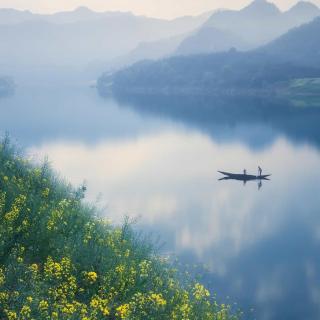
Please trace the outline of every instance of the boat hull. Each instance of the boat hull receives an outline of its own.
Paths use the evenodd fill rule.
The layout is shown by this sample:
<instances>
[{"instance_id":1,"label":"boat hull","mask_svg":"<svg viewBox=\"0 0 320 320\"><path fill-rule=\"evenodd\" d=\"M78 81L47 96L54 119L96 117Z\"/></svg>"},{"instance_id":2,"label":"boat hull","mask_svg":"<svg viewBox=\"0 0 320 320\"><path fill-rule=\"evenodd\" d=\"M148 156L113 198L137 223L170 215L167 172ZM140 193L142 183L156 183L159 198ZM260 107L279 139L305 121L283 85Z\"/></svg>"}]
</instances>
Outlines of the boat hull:
<instances>
[{"instance_id":1,"label":"boat hull","mask_svg":"<svg viewBox=\"0 0 320 320\"><path fill-rule=\"evenodd\" d=\"M257 180L270 180L268 179L271 175L272 174L258 176L245 174L238 174L230 173L226 172L218 171L220 173L227 176L219 180L227 180L231 179L244 181Z\"/></svg>"}]
</instances>

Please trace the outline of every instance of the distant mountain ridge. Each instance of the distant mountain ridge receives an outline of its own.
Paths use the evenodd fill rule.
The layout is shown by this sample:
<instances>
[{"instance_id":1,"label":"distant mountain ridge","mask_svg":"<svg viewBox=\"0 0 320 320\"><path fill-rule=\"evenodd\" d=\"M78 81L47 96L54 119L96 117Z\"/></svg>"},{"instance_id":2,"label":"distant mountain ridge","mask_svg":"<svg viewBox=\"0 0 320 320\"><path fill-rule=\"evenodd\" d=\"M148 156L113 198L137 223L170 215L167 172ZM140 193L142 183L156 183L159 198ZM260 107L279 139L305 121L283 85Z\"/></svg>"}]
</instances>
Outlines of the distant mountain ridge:
<instances>
[{"instance_id":1,"label":"distant mountain ridge","mask_svg":"<svg viewBox=\"0 0 320 320\"><path fill-rule=\"evenodd\" d=\"M71 11L65 11L49 14L43 14L33 13L28 10L4 9L0 9L0 24L15 24L22 23L28 21L44 20L48 22L55 23L72 23L80 21L84 21L102 18L104 17L117 16L123 15L124 16L133 16L133 14L129 12L112 12L114 11L98 12L94 11L86 7L79 7Z\"/></svg>"},{"instance_id":2,"label":"distant mountain ridge","mask_svg":"<svg viewBox=\"0 0 320 320\"><path fill-rule=\"evenodd\" d=\"M275 39L285 33L292 28L311 21L316 17L320 15L320 9L315 5L309 2L301 1L287 11L281 12L276 5L265 0L255 0L241 10L221 10L213 14L203 26L191 36L183 41L177 50L176 54L182 54L186 55L190 54L214 52L227 50L233 47L241 50L252 49L265 44ZM225 43L222 42L226 33L234 38L227 37ZM215 30L211 34L210 30ZM202 48L201 52L198 47Z\"/></svg>"},{"instance_id":3,"label":"distant mountain ridge","mask_svg":"<svg viewBox=\"0 0 320 320\"><path fill-rule=\"evenodd\" d=\"M85 7L81 7L73 11L56 13L50 15L34 14L28 11L21 11L9 9L0 9L0 69L4 72L18 78L23 70L24 81L41 74L45 75L53 72L66 73L69 68L85 70L92 64L99 66L105 65L105 63L122 56L128 54L142 43L160 41L181 35L190 33L205 22L210 14L205 14L194 17L182 17L171 20L165 20L134 15L130 13L112 12L95 12Z\"/></svg>"},{"instance_id":4,"label":"distant mountain ridge","mask_svg":"<svg viewBox=\"0 0 320 320\"><path fill-rule=\"evenodd\" d=\"M28 10L23 10L0 8L0 24L15 24L22 23L27 21L31 21L40 20L59 24L72 23L81 21L85 21L98 19L111 17L128 16L126 17L133 16L141 18L165 21L169 21L196 20L199 18L205 22L210 16L212 12L208 12L195 16L186 16L178 17L174 19L164 19L156 18L140 15L136 15L129 11L126 12L122 11L96 11L92 10L85 6L80 6L73 10L69 11L64 11L48 14L34 13Z\"/></svg>"},{"instance_id":5,"label":"distant mountain ridge","mask_svg":"<svg viewBox=\"0 0 320 320\"><path fill-rule=\"evenodd\" d=\"M263 47L257 50L257 51L266 53L277 57L283 61L289 61L298 64L307 66L320 67L320 16L313 21L291 30L287 33Z\"/></svg>"},{"instance_id":6,"label":"distant mountain ridge","mask_svg":"<svg viewBox=\"0 0 320 320\"><path fill-rule=\"evenodd\" d=\"M107 74L101 77L99 81L100 91L111 89L118 94L160 94L212 94L216 95L223 94L231 95L236 94L250 94L261 93L269 95L273 91L288 85L296 79L320 78L320 17L309 23L296 28L290 31L276 40L261 48L247 52L239 52L235 50L220 53L185 56L178 56L154 62L150 61L138 63L113 75ZM312 90L309 94L320 94Z\"/></svg>"},{"instance_id":7,"label":"distant mountain ridge","mask_svg":"<svg viewBox=\"0 0 320 320\"><path fill-rule=\"evenodd\" d=\"M175 53L177 55L185 55L194 54L209 53L227 51L232 48L236 48L240 50L246 50L249 46L245 41L235 34L229 31L220 30L215 27L203 27L197 32L184 40L178 47Z\"/></svg>"}]
</instances>

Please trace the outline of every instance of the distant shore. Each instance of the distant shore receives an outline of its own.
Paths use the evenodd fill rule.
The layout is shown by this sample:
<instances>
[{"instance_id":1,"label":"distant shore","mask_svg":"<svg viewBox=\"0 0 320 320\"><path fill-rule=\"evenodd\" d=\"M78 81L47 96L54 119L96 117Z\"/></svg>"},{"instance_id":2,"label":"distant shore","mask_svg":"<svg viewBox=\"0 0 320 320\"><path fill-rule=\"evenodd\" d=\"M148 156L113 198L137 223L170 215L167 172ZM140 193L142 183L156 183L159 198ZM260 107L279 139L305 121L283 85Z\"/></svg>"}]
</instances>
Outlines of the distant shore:
<instances>
[{"instance_id":1,"label":"distant shore","mask_svg":"<svg viewBox=\"0 0 320 320\"><path fill-rule=\"evenodd\" d=\"M311 98L320 101L320 79L295 79L295 80L261 88L203 88L199 86L184 86L150 87L132 86L134 87L124 87L112 86L110 83L106 84L102 81L98 81L96 87L99 93L103 96L116 95L116 96L129 95L146 95L183 96L222 97L253 97L270 98L270 96L288 99L306 99Z\"/></svg>"}]
</instances>

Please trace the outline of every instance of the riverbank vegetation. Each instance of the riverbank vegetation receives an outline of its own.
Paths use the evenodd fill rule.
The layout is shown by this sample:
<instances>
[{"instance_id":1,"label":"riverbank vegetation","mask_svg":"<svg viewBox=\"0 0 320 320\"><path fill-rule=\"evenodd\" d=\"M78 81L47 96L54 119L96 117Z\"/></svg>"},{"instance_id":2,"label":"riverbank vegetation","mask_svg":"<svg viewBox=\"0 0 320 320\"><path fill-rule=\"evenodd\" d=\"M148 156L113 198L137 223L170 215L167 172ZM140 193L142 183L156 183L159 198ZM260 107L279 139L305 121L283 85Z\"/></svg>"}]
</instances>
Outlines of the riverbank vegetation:
<instances>
[{"instance_id":1,"label":"riverbank vegetation","mask_svg":"<svg viewBox=\"0 0 320 320\"><path fill-rule=\"evenodd\" d=\"M206 95L231 96L242 95L246 96L259 95L269 96L271 92L277 92L287 87L289 82L295 79L320 77L320 69L315 67L297 65L291 62L285 62L266 54L258 52L240 52L232 51L207 55L180 56L157 61L144 61L113 74L105 74L98 79L98 88L101 93L106 93L110 91L117 95L130 94L159 94Z\"/></svg>"},{"instance_id":2,"label":"riverbank vegetation","mask_svg":"<svg viewBox=\"0 0 320 320\"><path fill-rule=\"evenodd\" d=\"M0 319L72 319L77 320L110 319L159 319L164 320L205 319L239 319L240 314L233 313L230 306L217 303L211 293L201 284L182 277L170 262L158 255L151 244L135 233L129 224L125 223L119 228L97 217L97 210L83 201L85 187L75 189L60 180L52 171L46 163L41 166L36 166L22 158L6 137L0 144L0 315Z\"/></svg>"}]
</instances>

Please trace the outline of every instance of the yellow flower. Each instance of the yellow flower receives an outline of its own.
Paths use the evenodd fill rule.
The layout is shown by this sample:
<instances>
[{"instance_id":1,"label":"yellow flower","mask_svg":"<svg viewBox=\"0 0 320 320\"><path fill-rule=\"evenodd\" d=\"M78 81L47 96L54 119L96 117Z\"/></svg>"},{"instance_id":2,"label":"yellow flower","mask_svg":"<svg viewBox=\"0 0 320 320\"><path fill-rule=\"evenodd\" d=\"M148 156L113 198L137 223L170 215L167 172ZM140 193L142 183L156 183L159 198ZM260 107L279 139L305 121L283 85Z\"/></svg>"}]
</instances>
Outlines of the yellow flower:
<instances>
[{"instance_id":1,"label":"yellow flower","mask_svg":"<svg viewBox=\"0 0 320 320\"><path fill-rule=\"evenodd\" d=\"M48 310L49 305L47 301L46 300L42 300L41 302L40 300L39 307L38 305L39 310L43 312Z\"/></svg>"},{"instance_id":2,"label":"yellow flower","mask_svg":"<svg viewBox=\"0 0 320 320\"><path fill-rule=\"evenodd\" d=\"M202 285L198 283L196 283L193 290L193 294L196 299L197 300L201 300L202 298L209 297L210 295L209 291Z\"/></svg>"},{"instance_id":3,"label":"yellow flower","mask_svg":"<svg viewBox=\"0 0 320 320\"><path fill-rule=\"evenodd\" d=\"M152 295L151 293L150 300L156 303L157 305L162 306L166 305L166 303L167 303L165 299L164 300L161 294L157 294L153 293Z\"/></svg>"},{"instance_id":4,"label":"yellow flower","mask_svg":"<svg viewBox=\"0 0 320 320\"><path fill-rule=\"evenodd\" d=\"M145 278L147 278L149 273L150 267L151 262L146 260L142 261L139 265L140 269L140 277Z\"/></svg>"},{"instance_id":5,"label":"yellow flower","mask_svg":"<svg viewBox=\"0 0 320 320\"><path fill-rule=\"evenodd\" d=\"M61 266L60 263L56 262L53 261L51 257L50 256L47 260L47 261L44 266L45 275L46 277L60 279L62 276L62 271L63 271Z\"/></svg>"},{"instance_id":6,"label":"yellow flower","mask_svg":"<svg viewBox=\"0 0 320 320\"><path fill-rule=\"evenodd\" d=\"M98 308L99 306L99 300L95 298L93 298L90 303L90 306L93 308Z\"/></svg>"},{"instance_id":7,"label":"yellow flower","mask_svg":"<svg viewBox=\"0 0 320 320\"><path fill-rule=\"evenodd\" d=\"M17 314L15 312L11 311L7 311L6 313L7 313L8 320L13 320L17 319Z\"/></svg>"},{"instance_id":8,"label":"yellow flower","mask_svg":"<svg viewBox=\"0 0 320 320\"><path fill-rule=\"evenodd\" d=\"M91 284L97 281L98 276L96 272L87 272L89 273L85 273L85 276L86 280L90 282Z\"/></svg>"},{"instance_id":9,"label":"yellow flower","mask_svg":"<svg viewBox=\"0 0 320 320\"><path fill-rule=\"evenodd\" d=\"M72 304L67 304L63 307L62 312L65 314L72 314L76 312L76 309L74 305Z\"/></svg>"},{"instance_id":10,"label":"yellow flower","mask_svg":"<svg viewBox=\"0 0 320 320\"><path fill-rule=\"evenodd\" d=\"M109 309L106 307L104 308L102 308L101 311L104 316L108 316L110 313Z\"/></svg>"},{"instance_id":11,"label":"yellow flower","mask_svg":"<svg viewBox=\"0 0 320 320\"><path fill-rule=\"evenodd\" d=\"M128 315L130 307L129 304L124 304L120 306L116 309L117 313L117 316L120 316L121 319L125 319Z\"/></svg>"},{"instance_id":12,"label":"yellow flower","mask_svg":"<svg viewBox=\"0 0 320 320\"><path fill-rule=\"evenodd\" d=\"M32 264L29 269L34 273L37 273L38 271L38 265L36 264Z\"/></svg>"},{"instance_id":13,"label":"yellow flower","mask_svg":"<svg viewBox=\"0 0 320 320\"><path fill-rule=\"evenodd\" d=\"M16 220L19 215L21 210L24 205L26 200L26 196L24 195L19 195L14 201L14 202L12 205L11 210L7 213L5 215L5 219L9 222Z\"/></svg>"},{"instance_id":14,"label":"yellow flower","mask_svg":"<svg viewBox=\"0 0 320 320\"><path fill-rule=\"evenodd\" d=\"M125 269L126 268L122 265L120 265L115 268L116 272L121 273L123 273Z\"/></svg>"},{"instance_id":15,"label":"yellow flower","mask_svg":"<svg viewBox=\"0 0 320 320\"><path fill-rule=\"evenodd\" d=\"M27 301L30 303L32 303L33 299L30 295L28 298L27 296Z\"/></svg>"},{"instance_id":16,"label":"yellow flower","mask_svg":"<svg viewBox=\"0 0 320 320\"><path fill-rule=\"evenodd\" d=\"M4 284L5 282L5 275L2 269L0 267L0 286Z\"/></svg>"},{"instance_id":17,"label":"yellow flower","mask_svg":"<svg viewBox=\"0 0 320 320\"><path fill-rule=\"evenodd\" d=\"M5 292L0 292L0 303L1 301L4 305L4 302L8 300L9 298L9 294Z\"/></svg>"},{"instance_id":18,"label":"yellow flower","mask_svg":"<svg viewBox=\"0 0 320 320\"><path fill-rule=\"evenodd\" d=\"M30 317L31 311L30 307L28 306L23 306L20 312L21 315L25 317Z\"/></svg>"}]
</instances>

